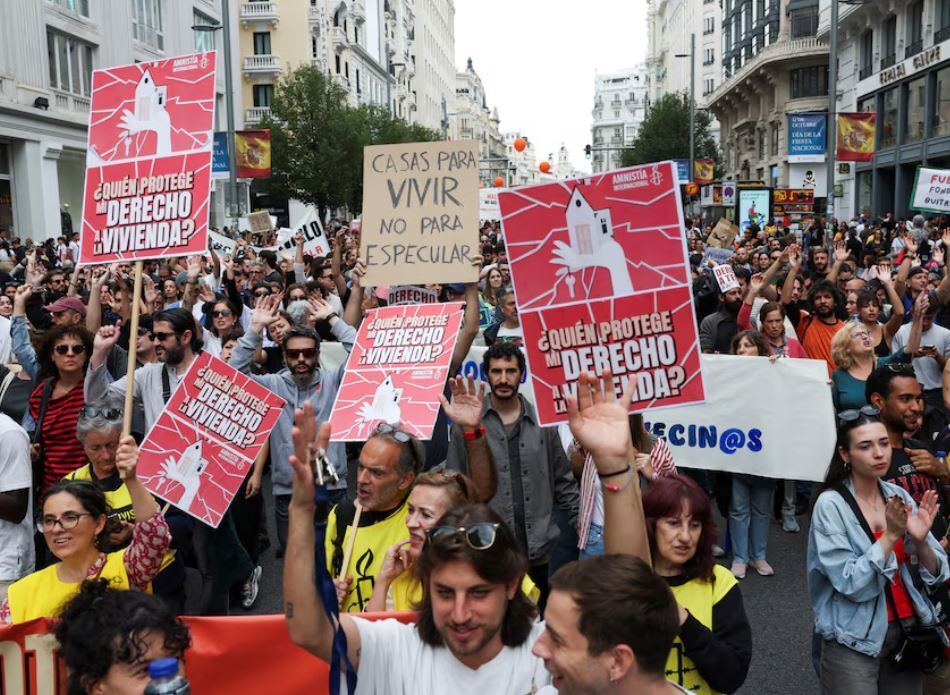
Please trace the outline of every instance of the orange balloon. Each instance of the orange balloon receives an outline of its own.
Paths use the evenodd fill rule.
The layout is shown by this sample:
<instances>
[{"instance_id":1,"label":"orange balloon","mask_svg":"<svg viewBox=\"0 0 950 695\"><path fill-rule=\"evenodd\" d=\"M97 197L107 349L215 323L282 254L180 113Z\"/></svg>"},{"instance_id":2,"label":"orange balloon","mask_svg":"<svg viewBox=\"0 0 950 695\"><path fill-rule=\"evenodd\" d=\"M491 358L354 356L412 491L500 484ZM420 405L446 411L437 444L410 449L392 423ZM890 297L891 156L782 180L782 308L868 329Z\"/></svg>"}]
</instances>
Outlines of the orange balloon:
<instances>
[{"instance_id":1,"label":"orange balloon","mask_svg":"<svg viewBox=\"0 0 950 695\"><path fill-rule=\"evenodd\" d=\"M503 177L499 176L494 178L493 182L493 186L496 187L503 187L505 183L505 181Z\"/></svg>"},{"instance_id":2,"label":"orange balloon","mask_svg":"<svg viewBox=\"0 0 950 695\"><path fill-rule=\"evenodd\" d=\"M550 162L546 161L542 161L539 166L539 170L543 173L547 173L551 170L551 166Z\"/></svg>"},{"instance_id":3,"label":"orange balloon","mask_svg":"<svg viewBox=\"0 0 950 695\"><path fill-rule=\"evenodd\" d=\"M513 146L516 151L521 152L526 149L527 143L525 139L519 137L514 140Z\"/></svg>"}]
</instances>

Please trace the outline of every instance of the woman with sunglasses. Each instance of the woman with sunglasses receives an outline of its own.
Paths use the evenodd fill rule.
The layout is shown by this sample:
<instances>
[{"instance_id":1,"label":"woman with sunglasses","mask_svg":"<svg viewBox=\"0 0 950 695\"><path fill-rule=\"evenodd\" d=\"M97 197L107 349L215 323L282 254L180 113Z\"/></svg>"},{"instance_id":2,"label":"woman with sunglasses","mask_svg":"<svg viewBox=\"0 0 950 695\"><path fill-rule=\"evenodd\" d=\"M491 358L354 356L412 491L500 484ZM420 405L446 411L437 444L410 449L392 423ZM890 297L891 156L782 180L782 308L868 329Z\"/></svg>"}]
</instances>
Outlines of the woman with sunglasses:
<instances>
[{"instance_id":1,"label":"woman with sunglasses","mask_svg":"<svg viewBox=\"0 0 950 695\"><path fill-rule=\"evenodd\" d=\"M902 639L901 620L917 618L922 625L935 624L935 611L926 593L917 587L939 585L950 577L946 553L930 531L938 510L937 493L928 490L922 497L919 508L905 489L881 480L890 467L892 451L886 427L881 422L874 408L865 407L840 413L836 447L822 489L814 507L807 554L807 578L817 633L822 641L820 664L821 692L828 695L842 693L921 693L923 677L919 671L899 670L892 658Z\"/></svg>"},{"instance_id":2,"label":"woman with sunglasses","mask_svg":"<svg viewBox=\"0 0 950 695\"><path fill-rule=\"evenodd\" d=\"M906 364L911 362L911 357L919 348L922 332L923 317L929 301L926 293L919 293L907 346L882 357L876 353L872 335L863 321L849 321L833 336L831 343L831 355L836 367L832 375L832 393L836 411L840 411L860 408L867 403L865 391L866 383L871 374L877 366Z\"/></svg>"},{"instance_id":3,"label":"woman with sunglasses","mask_svg":"<svg viewBox=\"0 0 950 695\"><path fill-rule=\"evenodd\" d=\"M93 344L92 336L84 327L73 325L60 325L47 329L37 350L39 383L30 395L28 412L24 417L23 428L33 433L31 455L42 471L41 494L77 467L76 463L86 459L81 443L76 438L75 426L84 403L84 379Z\"/></svg>"},{"instance_id":4,"label":"woman with sunglasses","mask_svg":"<svg viewBox=\"0 0 950 695\"><path fill-rule=\"evenodd\" d=\"M237 326L242 314L242 309L226 298L221 298L213 301L204 302L203 309L206 313L205 326L203 333L204 350L217 357L221 355L221 337Z\"/></svg>"},{"instance_id":5,"label":"woman with sunglasses","mask_svg":"<svg viewBox=\"0 0 950 695\"><path fill-rule=\"evenodd\" d=\"M423 593L422 587L413 570L429 534L439 519L450 510L480 502L474 482L467 476L450 469L440 469L423 473L416 478L407 506L406 525L410 538L390 546L377 576L372 597L364 608L365 613L392 610L403 611L410 610L421 601ZM536 602L541 594L526 574L521 586L524 593Z\"/></svg>"},{"instance_id":6,"label":"woman with sunglasses","mask_svg":"<svg viewBox=\"0 0 950 695\"><path fill-rule=\"evenodd\" d=\"M0 605L0 620L15 623L57 615L61 607L78 592L84 579L107 579L114 588L151 591L151 583L158 573L170 541L169 528L155 500L135 477L139 452L132 436L122 438L116 453L116 466L124 475L136 521L129 547L107 553L110 509L103 492L92 481L60 481L49 489L42 504L41 525L48 547L58 562L27 576L10 586L7 602Z\"/></svg>"}]
</instances>

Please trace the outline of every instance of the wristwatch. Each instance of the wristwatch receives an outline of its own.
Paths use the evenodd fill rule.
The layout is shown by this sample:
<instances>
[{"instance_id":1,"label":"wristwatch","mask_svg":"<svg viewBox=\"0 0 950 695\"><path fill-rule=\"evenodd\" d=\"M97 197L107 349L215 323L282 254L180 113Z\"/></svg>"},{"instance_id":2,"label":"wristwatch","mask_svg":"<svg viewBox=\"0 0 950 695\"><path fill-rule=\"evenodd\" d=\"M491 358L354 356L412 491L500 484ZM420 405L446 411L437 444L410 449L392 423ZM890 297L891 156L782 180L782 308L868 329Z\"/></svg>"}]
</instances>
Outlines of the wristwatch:
<instances>
[{"instance_id":1,"label":"wristwatch","mask_svg":"<svg viewBox=\"0 0 950 695\"><path fill-rule=\"evenodd\" d=\"M480 426L473 430L469 430L463 429L463 434L465 441L474 441L483 437L486 432L486 428L484 426Z\"/></svg>"}]
</instances>

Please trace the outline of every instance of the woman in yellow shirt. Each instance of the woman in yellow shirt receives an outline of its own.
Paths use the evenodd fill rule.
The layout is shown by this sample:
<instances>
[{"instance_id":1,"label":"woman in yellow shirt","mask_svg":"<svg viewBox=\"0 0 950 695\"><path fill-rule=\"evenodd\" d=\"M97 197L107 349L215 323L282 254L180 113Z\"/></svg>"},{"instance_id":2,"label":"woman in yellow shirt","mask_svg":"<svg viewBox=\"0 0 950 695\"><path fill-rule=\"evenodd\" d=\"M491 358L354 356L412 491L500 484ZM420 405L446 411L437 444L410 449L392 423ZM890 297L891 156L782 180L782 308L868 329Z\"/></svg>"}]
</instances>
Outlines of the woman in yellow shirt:
<instances>
[{"instance_id":1,"label":"woman in yellow shirt","mask_svg":"<svg viewBox=\"0 0 950 695\"><path fill-rule=\"evenodd\" d=\"M137 479L135 475L139 452L132 436L124 436L116 453L116 464L124 476L135 514L132 542L127 548L109 553L100 550L109 532L108 519L110 510L102 491L93 482L64 480L52 486L44 499L41 520L42 529L49 548L59 561L10 585L7 601L0 605L0 621L19 623L41 617L54 617L65 603L77 593L84 579L105 578L113 588L147 590L160 568L170 541L170 530L155 500Z\"/></svg>"},{"instance_id":2,"label":"woman in yellow shirt","mask_svg":"<svg viewBox=\"0 0 950 695\"><path fill-rule=\"evenodd\" d=\"M421 584L413 572L413 566L425 544L427 531L434 527L439 519L449 510L479 502L475 484L469 477L450 469L439 469L420 474L416 479L408 500L406 522L410 537L391 546L387 552L377 576L372 597L363 610L373 612L391 610L408 611L421 601L423 593ZM540 592L525 574L521 590L536 602Z\"/></svg>"}]
</instances>

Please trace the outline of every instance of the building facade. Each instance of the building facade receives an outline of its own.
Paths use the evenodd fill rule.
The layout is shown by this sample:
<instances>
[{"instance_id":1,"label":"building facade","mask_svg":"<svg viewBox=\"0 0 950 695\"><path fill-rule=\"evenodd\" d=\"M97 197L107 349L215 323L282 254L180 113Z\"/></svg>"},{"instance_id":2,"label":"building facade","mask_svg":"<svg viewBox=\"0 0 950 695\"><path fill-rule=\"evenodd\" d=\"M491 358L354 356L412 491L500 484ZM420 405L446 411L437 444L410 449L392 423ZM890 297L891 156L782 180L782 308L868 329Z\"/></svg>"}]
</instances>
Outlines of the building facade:
<instances>
[{"instance_id":1,"label":"building facade","mask_svg":"<svg viewBox=\"0 0 950 695\"><path fill-rule=\"evenodd\" d=\"M519 131L510 131L503 134L503 139L506 147L505 154L508 164L507 186L512 187L530 185L540 182L540 172L538 168L539 164L535 147L531 140ZM520 138L525 139L526 148L519 153L514 147L514 141Z\"/></svg>"},{"instance_id":2,"label":"building facade","mask_svg":"<svg viewBox=\"0 0 950 695\"><path fill-rule=\"evenodd\" d=\"M447 117L455 98L456 80L454 29L455 9L454 0L425 0L416 4L415 11L414 77L411 90L415 93L416 111L412 122L447 133L449 125Z\"/></svg>"},{"instance_id":3,"label":"building facade","mask_svg":"<svg viewBox=\"0 0 950 695\"><path fill-rule=\"evenodd\" d=\"M480 170L480 180L487 185L497 177L507 175L508 163L505 141L499 129L499 118L497 110L489 107L484 86L480 77L474 69L472 61L469 57L465 71L457 72L455 94L452 111L448 114L450 138L454 140L475 139L479 144Z\"/></svg>"},{"instance_id":4,"label":"building facade","mask_svg":"<svg viewBox=\"0 0 950 695\"><path fill-rule=\"evenodd\" d=\"M950 168L950 0L875 0L856 5L839 4L838 41L839 69L837 89L839 112L876 112L875 154L872 161L836 166L836 179L842 195L836 202L836 217L848 219L863 211L876 216L891 212L903 216L911 214L908 206L917 167L923 165L939 168ZM827 37L830 21L830 0L821 0L819 36Z\"/></svg>"},{"instance_id":5,"label":"building facade","mask_svg":"<svg viewBox=\"0 0 950 695\"><path fill-rule=\"evenodd\" d=\"M787 138L789 113L827 112L828 90L828 46L817 38L818 0L723 0L722 55L723 83L707 97L708 107L720 122L720 143L725 179L759 180L776 187L813 187L821 209L828 191L825 162L791 163L787 162Z\"/></svg>"},{"instance_id":6,"label":"building facade","mask_svg":"<svg viewBox=\"0 0 950 695\"><path fill-rule=\"evenodd\" d=\"M38 241L59 235L65 229L79 230L81 224L84 172L92 71L99 68L150 60L215 48L221 37L212 32L194 32L192 25L220 23L220 0L184 0L177 2L142 0L133 3L120 0L4 0L0 25L0 229ZM223 62L219 57L217 120L219 127L225 122Z\"/></svg>"},{"instance_id":7,"label":"building facade","mask_svg":"<svg viewBox=\"0 0 950 695\"><path fill-rule=\"evenodd\" d=\"M635 68L614 73L595 76L594 106L592 112L591 166L594 173L620 168L623 149L632 146L646 113L648 105L647 67L642 65Z\"/></svg>"}]
</instances>

